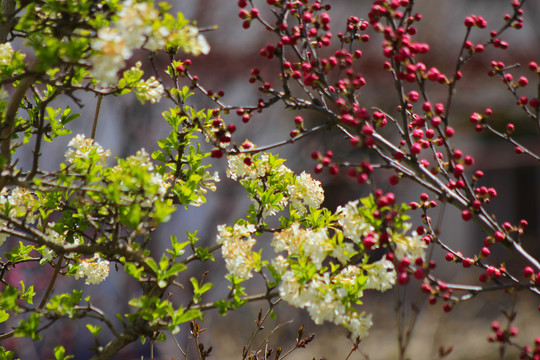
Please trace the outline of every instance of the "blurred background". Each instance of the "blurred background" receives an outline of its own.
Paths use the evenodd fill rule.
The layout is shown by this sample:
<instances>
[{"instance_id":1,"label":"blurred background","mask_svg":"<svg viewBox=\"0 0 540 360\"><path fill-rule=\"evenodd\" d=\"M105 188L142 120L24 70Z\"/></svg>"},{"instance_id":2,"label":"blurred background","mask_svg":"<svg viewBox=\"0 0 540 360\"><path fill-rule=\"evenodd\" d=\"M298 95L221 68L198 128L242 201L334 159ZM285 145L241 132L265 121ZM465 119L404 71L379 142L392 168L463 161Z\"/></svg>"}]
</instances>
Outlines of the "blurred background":
<instances>
[{"instance_id":1,"label":"blurred background","mask_svg":"<svg viewBox=\"0 0 540 360\"><path fill-rule=\"evenodd\" d=\"M495 60L525 65L514 72L514 77L528 75L532 84L523 90L523 95L534 96L536 89L526 65L531 60L540 61L540 1L528 1L525 6L525 27L519 31L507 31L503 37L511 46L505 51L490 48L463 67L464 80L459 82L450 121L456 130L456 147L475 157L475 168L487 172L483 184L495 187L500 195L489 207L498 219L515 223L524 217L530 225L524 238L525 248L538 258L540 254L540 173L538 164L529 157L515 155L512 147L485 133L477 134L468 121L470 113L490 107L495 111L491 120L501 129L510 121L514 122L523 143L540 152L537 127L528 121L499 78L488 76L489 62ZM497 320L506 325L500 309L518 309L518 317L515 324L521 330L515 342L529 346L540 333L539 299L525 294L514 297L496 293L483 295L456 306L450 314L442 311L442 302L434 306L427 305L427 297L418 292L419 282L413 279L407 289L391 290L384 294L366 293L364 310L373 314L374 325L370 335L349 359L397 359L397 326L395 310L398 291L406 291L410 302L404 303L408 320L413 313L413 304L420 309L409 352L410 359L437 359L439 346L455 348L447 359L494 359L498 346L487 342L491 321ZM258 67L267 80L276 80L277 63L262 59L259 49L276 42L274 35L254 23L249 30L243 30L237 14L239 10L234 0L171 0L174 11L180 11L202 28L218 28L204 33L211 47L210 55L193 58L192 73L199 76L202 85L209 89L225 91L224 103L233 105L255 105L259 97L257 86L248 82L251 68ZM502 27L504 13L512 11L507 0L417 0L415 9L423 15L416 40L429 43L431 51L419 59L429 66L437 66L445 75L453 72L465 31L462 20L470 14L482 15L489 23L486 30L473 30L472 42L484 42L489 36L489 31ZM153 105L141 106L133 95L104 98L95 140L118 157L130 156L142 147L151 152L157 149L157 140L168 135L169 127L159 114L172 105L166 101ZM168 245L170 233L184 240L186 232L198 230L202 245L214 244L217 224L230 224L243 215L250 204L241 186L225 177L225 159L212 162L221 179L217 191L208 195L208 203L199 208L177 210L171 221L156 232L152 252L158 254ZM279 304L276 320L269 319L264 330L255 340L255 344L281 345L286 350L294 345L298 326L305 325L305 336L312 332L318 333L310 346L292 353L290 359L345 359L352 345L344 330L334 325L315 326L304 311ZM202 326L208 329L201 339L206 347L213 346L212 359L241 359L243 346L250 341L259 309L267 310L267 303L249 305L222 318L216 311L209 311ZM391 115L396 114L396 99L390 77L383 69L379 35L371 33L373 40L360 46L364 56L359 65L367 81L360 98L366 108L379 107ZM287 139L296 115L278 104L260 114L256 113L246 126L233 113L225 120L238 126L232 140L241 143L246 137L259 146ZM335 159L362 159L367 155L360 152L352 153L339 133L328 131L276 150L287 161L285 165L296 171L312 171L315 164L310 157L312 151L334 150ZM458 212L447 207L442 214L442 239L468 256L478 253L484 237L473 225L462 222ZM342 171L337 177L324 173L315 176L325 187L325 206L331 209L369 193L367 185L359 185ZM111 268L111 275L92 299L112 312L125 313L131 311L115 299L137 293L136 285ZM342 31L350 14L366 20L372 1L335 0L327 2L332 5L332 34ZM58 334L68 351L80 359L88 358L88 330L73 323L59 326ZM441 251L434 251L439 265L434 274L448 282L477 285L478 271L462 271L461 265L443 263ZM20 359L39 359L51 356L52 339L36 344L23 339L11 339ZM216 263L203 265L208 272L207 280L216 284L207 301L227 293L223 261L217 256ZM71 135L47 145L42 165L45 170L57 169ZM407 202L418 199L421 190L412 183L403 182L394 189L382 175L376 186L396 192L398 201ZM90 134L96 99L87 96L80 120L72 124L73 133ZM155 344L155 359L184 358L176 343L169 338L168 342ZM174 291L170 297L179 304L189 301L189 277L200 276L201 268L192 267L178 280L186 286L186 292ZM119 359L150 359L149 345L134 344L124 350ZM444 101L447 89L442 86L430 85L431 102ZM184 326L176 338L184 350L188 347L189 328ZM214 106L199 93L190 100L195 108ZM80 286L80 282L68 278L58 289ZM266 1L253 0L264 16L268 15ZM308 123L317 124L317 114L301 113ZM21 168L30 163L31 153L20 155ZM490 260L507 261L505 251L499 251ZM168 58L161 53L157 60L164 68ZM145 54L140 53L131 61L143 60ZM508 359L518 358L515 352L508 355ZM281 324L279 328L268 338L268 333ZM419 225L419 220L413 212L413 221ZM519 269L512 261L507 267Z\"/></svg>"}]
</instances>

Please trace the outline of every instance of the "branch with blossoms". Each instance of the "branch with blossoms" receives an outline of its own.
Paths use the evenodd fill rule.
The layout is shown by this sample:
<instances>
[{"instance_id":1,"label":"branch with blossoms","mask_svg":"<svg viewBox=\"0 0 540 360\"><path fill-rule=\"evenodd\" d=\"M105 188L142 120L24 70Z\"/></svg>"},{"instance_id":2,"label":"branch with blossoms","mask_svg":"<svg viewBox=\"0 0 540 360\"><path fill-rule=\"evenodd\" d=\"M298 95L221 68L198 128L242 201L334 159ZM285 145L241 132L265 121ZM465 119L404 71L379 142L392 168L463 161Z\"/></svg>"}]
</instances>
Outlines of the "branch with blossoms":
<instances>
[{"instance_id":1,"label":"branch with blossoms","mask_svg":"<svg viewBox=\"0 0 540 360\"><path fill-rule=\"evenodd\" d=\"M259 25L275 37L257 52L277 70L275 78L258 68L249 69L249 82L261 92L257 104L227 104L224 92L209 90L191 68L196 59L182 59L178 52L194 55L209 54L211 48L200 29L162 2L156 8L151 1L88 1L40 2L7 0L0 15L7 20L0 28L0 167L0 284L0 341L24 336L38 343L42 337L54 336L54 324L70 321L85 325L92 341L92 359L110 359L139 339L153 344L175 336L188 322L198 358L207 358L211 351L199 341L204 313L216 308L222 316L253 302L266 302L272 314L282 301L307 312L315 324L331 323L347 328L353 344L348 359L368 334L374 319L362 306L364 293L397 289L398 357L406 358L420 308L417 301L410 317L405 310L407 287L417 286L431 305L441 299L446 313L487 292L540 294L540 262L528 249L524 236L528 223L524 218L516 224L498 220L487 205L497 200L498 190L485 183L485 173L472 156L457 148L457 140L468 131L458 126L464 114L455 109L467 66L490 50L507 50L506 32L524 27L524 1L512 0L497 29L482 35L488 24L483 16L471 15L464 18L463 37L451 75L430 64L431 45L420 40L422 18L413 0L375 0L365 16L348 16L344 30L332 35L332 6L320 0L266 0L265 10L257 8L255 0L238 0L239 17L246 32ZM128 157L114 159L96 140L98 123L109 115L99 112L102 98L132 94L145 106L165 100L170 106L161 115L170 128L167 137L156 140L158 150L150 154L143 149ZM216 191L220 176L210 171L209 158L227 160L226 176L242 186L251 203L240 218L217 226L216 243L202 245L195 231L180 238L171 235L165 250L155 252L156 232L180 206L188 210L205 204L208 191ZM363 198L349 198L334 210L324 208L324 185L305 170L296 175L273 150L307 141L323 132L338 134L350 147L350 152L323 147L313 150L314 173L343 174L371 192ZM520 67L490 58L488 76L499 77L527 121L539 126L540 67L532 60L527 67L539 83L535 92L527 96L528 77L514 74ZM99 96L90 133L73 135L56 171L41 169L43 142L71 135L70 125L81 117L68 107L56 107L56 101L67 97L82 107L86 94ZM235 116L248 127L271 107L280 106L295 113L287 137L273 144L259 145L236 137ZM394 108L369 103L364 94L371 85L361 70L372 42L382 44L381 76L387 78L394 96ZM467 116L474 132L486 132L514 146L514 152L539 159L540 155L514 135L519 122L507 123L502 131L493 121L493 108L475 109ZM485 235L472 255L445 240L451 237L440 230L448 207L457 208L464 222L473 222ZM137 286L138 292L117 300L128 310L117 311L93 298L92 289L109 280L111 264L120 272L119 278ZM508 327L493 323L490 341L498 343L501 357L511 347L518 348L522 358L536 358L540 348L516 344L515 311L505 313ZM453 265L481 272L475 284L453 284L435 269L442 258ZM222 256L228 289L223 295L207 279L208 263ZM49 270L45 287L34 278L17 283L13 280L24 265ZM406 185L408 180L424 189L407 205L387 187ZM519 258L519 269L492 260L494 248ZM253 338L241 354L246 359L267 358L271 353L253 348ZM196 109L189 101L197 93L211 100L212 109ZM305 347L314 336L303 337L302 326L290 351ZM142 61L131 61L136 53L146 56L154 73L146 77ZM21 349L1 345L0 358L17 357ZM155 58L160 52L167 55L166 80ZM53 356L68 359L66 345L58 342ZM25 151L32 152L31 165L20 165L17 160ZM277 346L272 356L280 360L291 354ZM77 283L76 288L63 290L68 277ZM171 299L173 290L186 295L182 300ZM24 51L13 48L19 40L25 43ZM256 324L259 331L266 317L259 316ZM441 347L441 359L451 351ZM477 34L485 40L472 42ZM253 294L251 284L259 285Z\"/></svg>"},{"instance_id":2,"label":"branch with blossoms","mask_svg":"<svg viewBox=\"0 0 540 360\"><path fill-rule=\"evenodd\" d=\"M454 127L461 115L453 115L460 86L465 80L462 71L471 61L491 48L505 50L510 46L503 38L508 31L521 29L524 23L523 14L524 1L510 1L510 12L504 15L498 29L490 31L483 42L472 43L472 36L489 26L483 16L471 15L464 19L464 36L452 74L446 75L435 66L426 64L420 59L430 53L430 44L415 41L422 15L415 12L414 1L375 1L365 19L354 16L348 18L345 30L337 34L338 48L332 47L334 38L330 30L331 6L320 1L267 1L270 13L257 8L255 2L240 0L238 15L245 30L258 24L275 35L275 41L263 47L258 53L279 68L279 81L264 78L259 68L250 69L249 82L257 85L261 95L257 105L231 106L216 100L216 111L226 114L234 110L244 123L249 123L255 114L279 103L291 111L313 111L315 126L306 126L302 116L296 116L288 139L262 146L236 146L232 134L235 125L220 125L220 131L229 130L224 137L217 138L212 156L218 158L228 153L229 166L235 168L240 154L245 166L253 170L257 154L305 139L322 129L335 129L346 137L353 149L361 149L379 164L365 159L339 159L332 149L313 152L312 157L317 163L313 171L318 174L326 169L335 176L343 169L360 184L370 184L376 199L394 196L378 189L380 177L377 170L393 170L387 181L395 187L404 179L412 180L432 195L422 193L419 200L410 203L411 210L421 210L424 224L416 232L423 246L430 248L428 257L392 259L395 249L389 245L387 256L391 257L399 285L407 285L411 276L421 281L423 291L430 294L430 302L435 304L437 297L444 298L444 310L449 311L460 302L486 292L527 290L538 295L540 280L540 261L526 250L522 237L529 223L523 219L517 224L497 221L487 206L497 198L497 189L483 184L484 170L474 170L475 160L454 145L461 134ZM385 60L383 67L394 86L397 103L395 115L363 102L362 91L370 85L359 70L364 55L362 48L365 43L374 41L375 36L380 36ZM434 229L431 218L432 209L442 205L441 219L447 205L458 209L464 222L475 222L485 235L481 249L476 255L466 256L442 242L438 225ZM520 66L506 66L502 61L490 62L488 76L499 76L528 119L538 124L539 90L530 98L518 93L529 84L529 78L522 76L516 81L511 73ZM447 261L482 270L478 280L492 285L449 284L433 275L436 262L431 256L434 246L445 250ZM513 136L516 123L507 123L505 130L499 130L490 120L494 110L487 108L483 111L475 111L469 118L476 132L486 131L514 145L516 154L526 154L537 160L539 155ZM490 264L489 259L493 247L502 247L521 259L523 272L512 274L504 264ZM376 247L393 238L391 232L375 227L375 237L363 233L360 240ZM182 67L182 74L205 95L212 95L190 71ZM447 93L446 97L435 102L431 89L438 84ZM540 73L537 63L531 60L527 66L537 80ZM247 219L260 221L262 212ZM343 230L341 225L329 225L331 229ZM453 295L458 290L466 292L462 297ZM247 236L254 231L249 231L238 236ZM405 356L406 349L402 347L401 356ZM243 184L251 195L254 191Z\"/></svg>"}]
</instances>

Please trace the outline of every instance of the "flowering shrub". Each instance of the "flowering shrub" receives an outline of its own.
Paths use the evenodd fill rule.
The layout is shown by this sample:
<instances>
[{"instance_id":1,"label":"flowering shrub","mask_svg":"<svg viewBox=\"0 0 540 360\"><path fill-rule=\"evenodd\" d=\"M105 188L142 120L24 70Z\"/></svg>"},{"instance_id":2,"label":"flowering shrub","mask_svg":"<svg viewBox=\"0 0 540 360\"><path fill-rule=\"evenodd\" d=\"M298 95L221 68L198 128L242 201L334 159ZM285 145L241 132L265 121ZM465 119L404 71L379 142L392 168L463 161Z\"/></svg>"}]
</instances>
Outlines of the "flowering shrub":
<instances>
[{"instance_id":1,"label":"flowering shrub","mask_svg":"<svg viewBox=\"0 0 540 360\"><path fill-rule=\"evenodd\" d=\"M190 69L194 61L183 56L208 54L211 48L202 31L164 3L107 0L48 2L4 0L0 33L0 167L0 235L1 257L0 341L23 336L39 342L53 324L73 319L86 326L95 343L92 359L109 359L137 340L163 341L179 332L182 324L189 323L198 359L207 358L212 351L199 342L204 312L214 308L224 315L251 302L264 301L270 310L256 321L259 332L268 316L279 310L280 300L307 312L315 324L334 323L350 331L353 351L357 350L375 320L362 308L364 292L397 289L399 300L396 315L403 318L404 286L421 288L432 305L441 299L446 312L485 292L540 294L540 263L522 240L528 221L524 219L515 224L499 221L487 207L499 193L483 180L485 171L475 168L475 159L458 148L456 141L467 130L455 129L460 117L452 112L466 64L490 47L506 50L505 32L522 29L524 0L513 0L498 27L477 44L470 35L489 26L483 16L469 15L463 22L464 39L452 74L422 61L431 46L418 40L417 27L422 18L411 0L376 0L367 14L349 16L343 33L331 34L331 5L318 0L267 0L264 13L250 0L237 1L243 29L261 25L276 37L258 53L280 69L276 80L257 68L250 69L249 83L257 84L262 98L253 106L226 105L222 92L213 93ZM131 94L143 104L168 101L169 109L161 114L171 130L167 137L156 141L159 149L150 155L144 148L125 158L110 159L111 153L95 141L102 97ZM151 252L155 231L180 207L188 209L205 205L207 192L217 190L220 174L210 171L210 157L227 163L226 176L242 185L251 203L242 217L229 224L216 224L216 243L203 245L195 233L187 233L185 242L171 236L169 246L161 253ZM324 207L324 185L307 171L295 173L271 150L317 135L324 130L339 132L352 151L319 148L312 153L315 175L325 171L334 176L344 173L371 193L359 199L345 194L348 200L334 210ZM261 146L235 136L234 114L248 125L279 102L292 111L318 114L312 122L295 113L288 140ZM389 112L364 100L363 93L370 84L360 70L364 44L376 41L382 43L382 69L395 87L396 108ZM114 314L97 306L90 295L92 286L103 286L114 267L140 286L139 292L117 300L131 306L130 314ZM476 255L448 245L435 217L442 219L446 207L458 208L463 222L474 221L484 235ZM521 95L530 79L512 75L518 66L494 60L489 63L489 76L500 78L526 118L538 125L540 85L532 96ZM469 117L473 131L486 132L503 142L512 143L515 152L539 160L540 156L513 135L519 123L507 123L502 130L490 121L493 109L475 109ZM512 346L525 359L540 358L540 338L531 346L517 344L514 312L506 312L507 328L493 322L488 340L498 344L501 356ZM98 96L92 133L71 135L70 124L80 115L52 103L65 96L82 106L85 93ZM198 263L204 266L221 254L229 292L217 295L203 273L191 278L189 290L177 281ZM449 284L435 269L440 260L434 249L443 249L445 261L481 272L476 285ZM53 142L60 136L71 137L63 162L53 171L42 170L40 163L43 141ZM26 263L53 270L42 290L32 281L15 283L9 275ZM405 204L390 188L404 184L409 180L423 188L416 200ZM280 346L256 352L249 344L242 353L243 359L285 358ZM493 249L516 255L524 263L516 270L490 258ZM405 359L414 321L409 329L398 325L399 357ZM128 67L135 51L147 54L154 73L147 77L140 61ZM215 105L208 109L195 109L188 100L196 93L209 99ZM18 356L17 349L0 343L0 360ZM180 288L190 299L180 304L169 297L172 288ZM28 148L33 152L29 167L19 166L17 157ZM167 69L158 69L153 57L160 51L168 55ZM56 359L70 359L63 344L56 342L53 353ZM305 347L314 336L303 337L302 327L292 350ZM54 288L71 277L78 282L78 289ZM540 67L532 60L527 69L540 84ZM263 293L251 293L252 282L264 287ZM445 89L443 96L431 89L435 86ZM16 42L23 41L24 50L16 50ZM447 356L450 350L441 348L440 358Z\"/></svg>"}]
</instances>

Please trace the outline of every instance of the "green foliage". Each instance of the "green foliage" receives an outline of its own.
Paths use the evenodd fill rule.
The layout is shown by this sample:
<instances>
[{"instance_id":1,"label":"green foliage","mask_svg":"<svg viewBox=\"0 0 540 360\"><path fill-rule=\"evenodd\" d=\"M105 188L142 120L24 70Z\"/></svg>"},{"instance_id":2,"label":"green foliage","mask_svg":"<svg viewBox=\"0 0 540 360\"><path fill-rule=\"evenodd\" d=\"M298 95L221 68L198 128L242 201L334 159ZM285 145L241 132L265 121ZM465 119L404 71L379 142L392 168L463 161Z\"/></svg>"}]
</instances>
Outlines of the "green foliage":
<instances>
[{"instance_id":1,"label":"green foliage","mask_svg":"<svg viewBox=\"0 0 540 360\"><path fill-rule=\"evenodd\" d=\"M55 358L57 360L66 360L74 358L74 356L72 355L66 355L65 350L66 349L62 346L58 346L54 348L54 352Z\"/></svg>"}]
</instances>

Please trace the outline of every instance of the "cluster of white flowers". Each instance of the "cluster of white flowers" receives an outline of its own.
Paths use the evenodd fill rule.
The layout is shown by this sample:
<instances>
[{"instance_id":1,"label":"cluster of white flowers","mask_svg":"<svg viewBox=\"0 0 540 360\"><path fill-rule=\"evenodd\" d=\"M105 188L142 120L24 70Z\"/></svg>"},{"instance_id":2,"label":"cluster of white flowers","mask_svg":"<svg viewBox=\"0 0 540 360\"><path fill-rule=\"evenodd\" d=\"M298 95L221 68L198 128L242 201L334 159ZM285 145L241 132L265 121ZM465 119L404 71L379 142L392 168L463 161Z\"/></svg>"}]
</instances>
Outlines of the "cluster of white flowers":
<instances>
[{"instance_id":1,"label":"cluster of white flowers","mask_svg":"<svg viewBox=\"0 0 540 360\"><path fill-rule=\"evenodd\" d=\"M109 261L102 259L99 254L95 254L93 258L81 260L78 266L77 272L73 275L77 279L86 277L85 284L99 284L107 278L109 274Z\"/></svg>"},{"instance_id":2,"label":"cluster of white flowers","mask_svg":"<svg viewBox=\"0 0 540 360\"><path fill-rule=\"evenodd\" d=\"M155 29L153 25L155 21L159 19L159 12L147 2L135 2L131 0L126 0L123 4L121 9L118 14L118 19L115 24L117 29L124 37L129 51L143 45L150 50L154 51L165 47L165 39L169 34L168 28L162 26Z\"/></svg>"},{"instance_id":3,"label":"cluster of white flowers","mask_svg":"<svg viewBox=\"0 0 540 360\"><path fill-rule=\"evenodd\" d=\"M118 71L125 66L126 60L132 56L134 49L143 47L152 51L165 48L169 36L178 38L179 34L171 33L167 27L159 24L160 14L149 2L135 2L131 0L127 0L123 3L114 27L103 28L98 30L97 37L92 43L92 48L98 52L90 59L93 66L93 75L105 86L116 83ZM180 30L182 36L181 41L184 50L188 50L194 54L208 53L209 47L204 37L199 32L197 28L190 26L186 26Z\"/></svg>"},{"instance_id":4,"label":"cluster of white flowers","mask_svg":"<svg viewBox=\"0 0 540 360\"><path fill-rule=\"evenodd\" d=\"M250 164L246 164L245 158L251 158L251 154L239 153L241 154L230 155L227 157L228 163L228 167L226 171L227 176L234 180L248 179L249 180L259 179L268 174L271 168L269 161L269 156L266 154L261 154L257 160ZM283 174L292 172L287 167L281 164L273 171L277 174Z\"/></svg>"},{"instance_id":5,"label":"cluster of white flowers","mask_svg":"<svg viewBox=\"0 0 540 360\"><path fill-rule=\"evenodd\" d=\"M87 139L84 134L79 134L72 138L68 144L69 149L65 152L65 157L68 162L73 163L77 159L88 159L91 155L96 154L100 157L98 163L103 164L107 161L106 160L111 154L110 150L104 150L103 147L90 138Z\"/></svg>"},{"instance_id":6,"label":"cluster of white flowers","mask_svg":"<svg viewBox=\"0 0 540 360\"><path fill-rule=\"evenodd\" d=\"M131 83L129 86L135 94L138 100L143 104L147 101L149 101L152 103L156 103L160 101L162 97L165 92L163 85L153 76L146 80L140 80L144 73L141 69L142 64L139 60L135 65L128 70L124 72L124 77L128 79L133 78L140 79L132 85Z\"/></svg>"},{"instance_id":7,"label":"cluster of white flowers","mask_svg":"<svg viewBox=\"0 0 540 360\"><path fill-rule=\"evenodd\" d=\"M396 279L396 274L394 266L392 262L384 258L380 260L371 264L365 266L364 269L367 274L367 280L365 285L367 289L373 289L378 290L383 292L391 288L395 285Z\"/></svg>"},{"instance_id":8,"label":"cluster of white flowers","mask_svg":"<svg viewBox=\"0 0 540 360\"><path fill-rule=\"evenodd\" d=\"M358 208L359 202L358 200L349 202L343 206L338 206L336 213L340 215L338 222L342 226L343 234L348 238L357 243L364 237L376 230L369 224L364 219L359 212Z\"/></svg>"},{"instance_id":9,"label":"cluster of white flowers","mask_svg":"<svg viewBox=\"0 0 540 360\"><path fill-rule=\"evenodd\" d=\"M8 42L0 44L0 66L5 66L11 64L13 57L14 52L11 43Z\"/></svg>"},{"instance_id":10,"label":"cluster of white flowers","mask_svg":"<svg viewBox=\"0 0 540 360\"><path fill-rule=\"evenodd\" d=\"M193 54L193 55L197 56L201 54L208 54L210 50L210 47L206 39L203 35L199 33L199 30L195 27L189 25L184 27L179 31L178 36L181 40L181 47L184 52Z\"/></svg>"},{"instance_id":11,"label":"cluster of white flowers","mask_svg":"<svg viewBox=\"0 0 540 360\"><path fill-rule=\"evenodd\" d=\"M238 278L244 279L248 279L252 277L252 271L256 265L254 261L253 255L251 250L256 242L251 236L256 230L253 224L245 225L241 225L235 224L232 229L224 225L218 226L217 243L222 245L221 249L223 257L225 261L228 272Z\"/></svg>"},{"instance_id":12,"label":"cluster of white flowers","mask_svg":"<svg viewBox=\"0 0 540 360\"><path fill-rule=\"evenodd\" d=\"M117 80L117 73L121 68L125 66L125 59L128 59L132 54L126 44L126 40L122 36L118 29L108 28L99 29L97 39L93 41L92 48L100 52L91 57L93 69L92 75L105 86L115 83Z\"/></svg>"},{"instance_id":13,"label":"cluster of white flowers","mask_svg":"<svg viewBox=\"0 0 540 360\"><path fill-rule=\"evenodd\" d=\"M281 297L290 304L299 308L306 308L311 317L316 324L321 324L325 321L329 321L344 326L351 331L354 337L360 336L362 338L367 336L368 331L372 324L371 315L359 314L354 309L347 309L343 300L348 294L346 288L357 281L357 276L361 275L361 271L358 267L350 266L343 270L333 278L330 277L329 273L317 274L308 282L304 284L299 283L293 271L287 271L283 274L281 283L279 289Z\"/></svg>"},{"instance_id":14,"label":"cluster of white flowers","mask_svg":"<svg viewBox=\"0 0 540 360\"><path fill-rule=\"evenodd\" d=\"M419 257L423 259L425 258L425 252L427 245L414 230L410 236L400 234L396 234L391 237L395 245L395 249L394 251L397 258L400 259L407 257L411 259L415 259ZM412 225L410 224L406 224L409 229Z\"/></svg>"},{"instance_id":15,"label":"cluster of white flowers","mask_svg":"<svg viewBox=\"0 0 540 360\"><path fill-rule=\"evenodd\" d=\"M295 177L295 183L287 186L290 197L291 205L297 210L300 215L304 215L306 211L306 206L318 209L324 200L324 192L320 182L316 180L312 179L311 175L303 171L301 174Z\"/></svg>"},{"instance_id":16,"label":"cluster of white flowers","mask_svg":"<svg viewBox=\"0 0 540 360\"><path fill-rule=\"evenodd\" d=\"M141 204L142 206L149 207L158 199L163 200L166 194L168 189L171 185L169 181L167 181L169 175L164 175L154 172L154 166L151 160L151 158L147 151L144 148L137 151L135 155L130 156L125 159L126 161L125 167L136 169L145 169L150 176L148 181L148 185L157 187L157 192L148 197ZM121 165L117 165L112 170L121 174L127 171Z\"/></svg>"},{"instance_id":17,"label":"cluster of white flowers","mask_svg":"<svg viewBox=\"0 0 540 360\"><path fill-rule=\"evenodd\" d=\"M352 255L356 254L356 251L353 244L349 242L344 242L339 244L338 245L337 243L332 252L332 256L336 258L341 264L344 264L348 262Z\"/></svg>"},{"instance_id":18,"label":"cluster of white flowers","mask_svg":"<svg viewBox=\"0 0 540 360\"><path fill-rule=\"evenodd\" d=\"M8 213L4 214L12 218L20 217L24 217L27 223L34 223L37 218L37 211L39 204L36 198L28 189L21 187L14 187L11 191L7 188L3 188L0 194L0 207L9 209Z\"/></svg>"},{"instance_id":19,"label":"cluster of white flowers","mask_svg":"<svg viewBox=\"0 0 540 360\"><path fill-rule=\"evenodd\" d=\"M153 76L145 81L141 81L137 83L133 90L136 96L143 105L145 101L149 101L152 103L156 103L160 101L164 93L164 88L162 84Z\"/></svg>"},{"instance_id":20,"label":"cluster of white flowers","mask_svg":"<svg viewBox=\"0 0 540 360\"><path fill-rule=\"evenodd\" d=\"M366 314L363 312L360 314L356 312L352 312L347 314L343 320L343 324L351 333L353 338L359 337L361 339L367 337L369 330L373 323L371 314Z\"/></svg>"},{"instance_id":21,"label":"cluster of white flowers","mask_svg":"<svg viewBox=\"0 0 540 360\"><path fill-rule=\"evenodd\" d=\"M115 24L116 28L102 28L98 30L97 37L92 43L92 48L99 52L90 58L93 66L93 75L97 79L104 85L114 84L117 80L117 73L121 68L125 66L125 61L131 57L134 49L141 47L147 39L152 38L151 44L159 44L164 43L163 36L153 39L153 28L152 24L159 18L159 13L146 2L135 3L131 0L127 0L122 5L122 7L118 14L118 19ZM169 34L166 28L165 36Z\"/></svg>"},{"instance_id":22,"label":"cluster of white flowers","mask_svg":"<svg viewBox=\"0 0 540 360\"><path fill-rule=\"evenodd\" d=\"M271 260L271 264L274 268L278 274L282 275L287 270L289 265L288 261L285 257L281 255L278 255Z\"/></svg>"},{"instance_id":23,"label":"cluster of white flowers","mask_svg":"<svg viewBox=\"0 0 540 360\"><path fill-rule=\"evenodd\" d=\"M325 229L319 229L315 231L308 229L301 229L299 223L295 223L287 229L275 233L272 241L272 245L277 253L287 251L289 255L303 255L310 258L311 262L319 269L320 269L324 260L332 250L332 245Z\"/></svg>"},{"instance_id":24,"label":"cluster of white flowers","mask_svg":"<svg viewBox=\"0 0 540 360\"><path fill-rule=\"evenodd\" d=\"M301 216L306 214L306 208L319 208L324 200L324 192L320 182L313 179L307 172L303 172L295 178L294 183L288 185L283 197L278 204L273 205L263 204L264 207L262 211L263 217L275 215L278 207L284 208L290 200L292 206ZM292 170L281 164L272 169L269 161L269 156L266 154L261 154L254 162L244 161L251 156L248 154L236 154L228 156L228 161L227 176L234 180L251 180L260 179L272 172L272 174L281 177L292 173ZM255 209L259 211L260 203L254 199L252 199Z\"/></svg>"}]
</instances>

